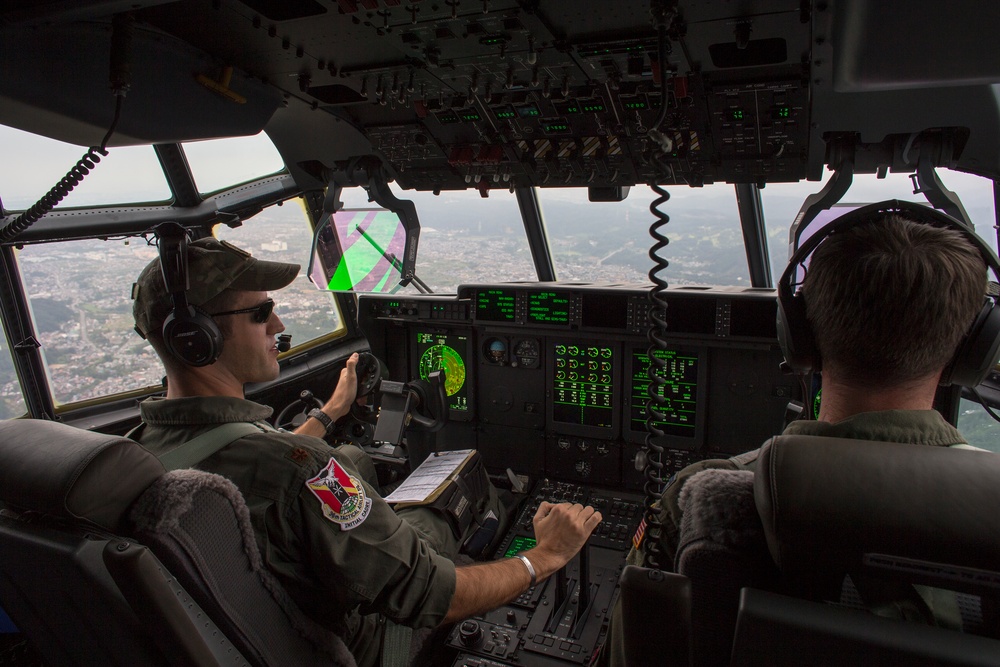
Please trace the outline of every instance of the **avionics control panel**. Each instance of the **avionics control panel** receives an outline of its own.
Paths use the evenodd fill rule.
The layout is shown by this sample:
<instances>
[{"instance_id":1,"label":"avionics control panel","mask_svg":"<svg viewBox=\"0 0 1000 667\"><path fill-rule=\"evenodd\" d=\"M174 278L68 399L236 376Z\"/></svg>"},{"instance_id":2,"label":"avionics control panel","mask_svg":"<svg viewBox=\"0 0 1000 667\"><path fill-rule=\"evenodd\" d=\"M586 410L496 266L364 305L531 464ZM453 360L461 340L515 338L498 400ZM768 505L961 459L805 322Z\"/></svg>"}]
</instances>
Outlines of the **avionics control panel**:
<instances>
[{"instance_id":1,"label":"avionics control panel","mask_svg":"<svg viewBox=\"0 0 1000 667\"><path fill-rule=\"evenodd\" d=\"M386 361L394 380L413 380L441 367L445 370L451 423L435 436L437 447L477 445L488 466L530 475L636 491L642 487L640 450L647 439L649 420L659 431L667 474L701 458L729 456L755 447L783 428L787 405L800 391L793 379L781 373L775 326L776 302L773 290L726 288L677 288L666 291L667 323L663 347L652 352L659 383L650 383L649 294L643 287L543 284L463 285L455 296L360 296L359 321L376 354ZM652 385L661 399L655 417L646 411Z\"/></svg>"},{"instance_id":2,"label":"avionics control panel","mask_svg":"<svg viewBox=\"0 0 1000 667\"><path fill-rule=\"evenodd\" d=\"M558 574L528 590L511 603L489 613L457 624L449 636L449 645L462 652L454 665L513 664L587 664L606 632L609 612L617 595L618 580L625 563L627 548L641 518L643 504L640 496L593 489L570 483L542 480L523 508L495 556L499 558L511 557L534 546L535 542L531 521L541 502L573 502L592 506L603 514L603 523L574 560Z\"/></svg>"}]
</instances>

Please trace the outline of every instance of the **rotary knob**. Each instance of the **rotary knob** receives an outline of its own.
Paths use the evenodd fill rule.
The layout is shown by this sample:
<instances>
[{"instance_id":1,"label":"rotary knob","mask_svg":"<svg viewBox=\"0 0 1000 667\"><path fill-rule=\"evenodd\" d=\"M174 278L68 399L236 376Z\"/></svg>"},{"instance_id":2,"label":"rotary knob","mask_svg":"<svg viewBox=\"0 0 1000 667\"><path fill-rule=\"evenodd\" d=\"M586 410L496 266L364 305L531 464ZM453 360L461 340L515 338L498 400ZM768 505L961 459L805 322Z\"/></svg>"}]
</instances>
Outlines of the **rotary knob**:
<instances>
[{"instance_id":1,"label":"rotary knob","mask_svg":"<svg viewBox=\"0 0 1000 667\"><path fill-rule=\"evenodd\" d=\"M478 622L473 620L466 620L459 626L459 638L462 644L469 647L475 646L482 640L483 634L482 628Z\"/></svg>"}]
</instances>

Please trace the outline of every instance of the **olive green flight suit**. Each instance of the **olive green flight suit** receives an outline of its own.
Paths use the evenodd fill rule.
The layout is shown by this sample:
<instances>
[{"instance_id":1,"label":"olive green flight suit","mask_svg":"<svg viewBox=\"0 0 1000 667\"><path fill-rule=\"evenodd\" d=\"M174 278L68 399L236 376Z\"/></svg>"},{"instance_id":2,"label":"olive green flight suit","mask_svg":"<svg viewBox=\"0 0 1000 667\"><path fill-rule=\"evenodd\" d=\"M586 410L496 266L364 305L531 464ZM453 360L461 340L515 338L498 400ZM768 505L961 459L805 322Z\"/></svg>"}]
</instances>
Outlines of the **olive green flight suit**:
<instances>
[{"instance_id":1,"label":"olive green flight suit","mask_svg":"<svg viewBox=\"0 0 1000 667\"><path fill-rule=\"evenodd\" d=\"M197 465L198 469L222 475L235 483L246 501L260 551L267 566L305 613L341 636L361 667L376 664L381 637L379 615L414 628L437 626L445 616L455 590L455 567L452 561L460 546L446 520L425 508L409 509L399 515L379 495L373 464L364 452L353 446L333 448L321 439L281 432L264 432L241 437ZM175 399L148 399L139 406L145 425L137 439L157 456L223 423L265 421L271 414L271 408L249 401L228 397L198 397ZM323 471L339 480L328 484L319 474Z\"/></svg>"}]
</instances>

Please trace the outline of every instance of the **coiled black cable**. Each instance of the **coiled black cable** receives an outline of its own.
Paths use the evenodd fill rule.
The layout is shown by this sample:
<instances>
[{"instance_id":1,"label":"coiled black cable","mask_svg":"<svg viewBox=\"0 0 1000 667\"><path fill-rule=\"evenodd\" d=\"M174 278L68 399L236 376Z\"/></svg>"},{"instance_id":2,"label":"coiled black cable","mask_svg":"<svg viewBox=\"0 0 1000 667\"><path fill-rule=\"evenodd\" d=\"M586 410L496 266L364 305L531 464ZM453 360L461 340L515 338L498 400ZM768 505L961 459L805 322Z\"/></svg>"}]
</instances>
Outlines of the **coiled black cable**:
<instances>
[{"instance_id":1,"label":"coiled black cable","mask_svg":"<svg viewBox=\"0 0 1000 667\"><path fill-rule=\"evenodd\" d=\"M27 229L57 206L90 172L101 161L101 157L109 155L106 147L119 121L125 93L118 93L116 97L116 106L113 120L100 145L91 147L60 181L35 203L0 230L0 243L5 243L11 240Z\"/></svg>"},{"instance_id":2,"label":"coiled black cable","mask_svg":"<svg viewBox=\"0 0 1000 667\"><path fill-rule=\"evenodd\" d=\"M670 199L669 193L655 182L650 188L658 195L650 205L649 210L655 219L649 230L650 236L655 240L648 253L654 267L647 273L653 287L649 290L650 312L650 325L647 335L650 344L647 353L649 361L648 376L650 381L647 389L646 414L645 463L643 471L646 502L645 522L646 526L645 551L647 565L656 568L662 568L660 543L661 523L656 508L663 490L663 447L659 441L665 433L656 424L665 421L663 388L666 383L666 361L656 352L666 348L667 321L666 317L667 303L664 293L668 287L667 281L660 275L670 264L660 253L670 242L663 230L669 222L669 216L658 208Z\"/></svg>"},{"instance_id":3,"label":"coiled black cable","mask_svg":"<svg viewBox=\"0 0 1000 667\"><path fill-rule=\"evenodd\" d=\"M646 563L653 568L662 568L660 539L662 528L657 509L664 486L662 437L664 433L656 424L665 421L663 388L666 383L666 361L656 352L666 349L667 322L666 318L667 304L664 294L668 287L667 281L660 275L670 264L660 253L670 242L663 229L669 222L669 216L658 208L669 200L669 194L659 183L665 179L669 168L664 159L670 150L670 140L660 128L666 118L669 98L667 90L667 57L671 47L667 39L668 29L676 16L676 6L654 1L651 5L651 15L657 30L657 53L661 102L661 110L648 135L654 144L651 152L654 165L654 182L649 185L657 196L648 208L655 219L648 230L654 242L647 254L654 264L648 275L652 286L649 292L650 308L650 325L647 336L650 344L647 353L649 359L646 410L646 424L647 432L643 451L645 458L643 470L646 505L644 520L646 531L644 538Z\"/></svg>"}]
</instances>

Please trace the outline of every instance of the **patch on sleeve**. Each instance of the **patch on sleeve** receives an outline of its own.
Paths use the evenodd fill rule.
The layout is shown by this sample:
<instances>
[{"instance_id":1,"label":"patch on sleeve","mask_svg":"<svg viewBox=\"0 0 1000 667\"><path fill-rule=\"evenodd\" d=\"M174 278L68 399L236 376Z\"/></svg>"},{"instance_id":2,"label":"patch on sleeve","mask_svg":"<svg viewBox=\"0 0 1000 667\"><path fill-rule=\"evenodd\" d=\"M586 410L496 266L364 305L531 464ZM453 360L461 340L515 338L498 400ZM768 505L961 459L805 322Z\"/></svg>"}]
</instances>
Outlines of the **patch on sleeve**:
<instances>
[{"instance_id":1,"label":"patch on sleeve","mask_svg":"<svg viewBox=\"0 0 1000 667\"><path fill-rule=\"evenodd\" d=\"M363 487L357 479L351 476L347 472L335 459L331 458L326 466L313 478L306 481L306 485L320 502L324 516L332 522L339 524L344 531L350 530L362 524L369 515L372 502L366 495Z\"/></svg>"}]
</instances>

